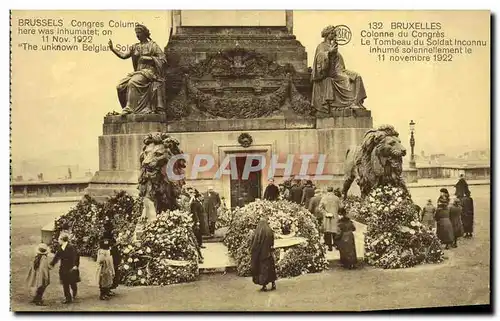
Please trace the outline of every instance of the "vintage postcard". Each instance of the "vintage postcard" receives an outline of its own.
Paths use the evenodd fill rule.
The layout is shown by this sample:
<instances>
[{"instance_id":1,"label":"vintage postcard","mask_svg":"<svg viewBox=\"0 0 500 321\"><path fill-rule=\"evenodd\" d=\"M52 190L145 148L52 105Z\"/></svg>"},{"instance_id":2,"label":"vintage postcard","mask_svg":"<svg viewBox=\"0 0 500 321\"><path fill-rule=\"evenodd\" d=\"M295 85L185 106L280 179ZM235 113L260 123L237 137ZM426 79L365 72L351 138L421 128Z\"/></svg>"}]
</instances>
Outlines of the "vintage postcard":
<instances>
[{"instance_id":1,"label":"vintage postcard","mask_svg":"<svg viewBox=\"0 0 500 321\"><path fill-rule=\"evenodd\" d=\"M466 306L477 311L490 311L490 119L491 13L487 11L197 11L193 10L27 11L11 11L11 174L10 179L11 311L363 311L447 308L456 313Z\"/></svg>"}]
</instances>

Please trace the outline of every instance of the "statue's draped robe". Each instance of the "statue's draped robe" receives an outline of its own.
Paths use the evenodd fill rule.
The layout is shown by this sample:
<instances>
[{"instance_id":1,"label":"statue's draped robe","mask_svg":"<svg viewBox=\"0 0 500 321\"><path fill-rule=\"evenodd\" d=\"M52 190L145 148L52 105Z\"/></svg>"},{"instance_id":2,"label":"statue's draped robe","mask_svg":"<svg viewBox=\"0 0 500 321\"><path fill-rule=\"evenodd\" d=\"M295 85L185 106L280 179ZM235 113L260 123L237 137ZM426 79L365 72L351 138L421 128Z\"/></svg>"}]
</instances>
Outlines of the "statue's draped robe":
<instances>
[{"instance_id":1,"label":"statue's draped robe","mask_svg":"<svg viewBox=\"0 0 500 321\"><path fill-rule=\"evenodd\" d=\"M352 71L346 70L342 55L338 53L338 49L333 52L329 52L331 46L323 41L316 49L313 66L312 75L313 88L312 97L312 105L320 112L329 114L329 106L335 108L342 108L362 105L362 101L367 97L364 85L361 76Z\"/></svg>"},{"instance_id":2,"label":"statue's draped robe","mask_svg":"<svg viewBox=\"0 0 500 321\"><path fill-rule=\"evenodd\" d=\"M129 54L131 55L134 71L121 81L117 87L119 100L122 107L133 113L157 113L165 110L164 75L164 69L166 62L166 58L160 47L154 41L149 41L144 43L137 43L131 46ZM152 61L139 60L143 56L148 56L152 58Z\"/></svg>"}]
</instances>

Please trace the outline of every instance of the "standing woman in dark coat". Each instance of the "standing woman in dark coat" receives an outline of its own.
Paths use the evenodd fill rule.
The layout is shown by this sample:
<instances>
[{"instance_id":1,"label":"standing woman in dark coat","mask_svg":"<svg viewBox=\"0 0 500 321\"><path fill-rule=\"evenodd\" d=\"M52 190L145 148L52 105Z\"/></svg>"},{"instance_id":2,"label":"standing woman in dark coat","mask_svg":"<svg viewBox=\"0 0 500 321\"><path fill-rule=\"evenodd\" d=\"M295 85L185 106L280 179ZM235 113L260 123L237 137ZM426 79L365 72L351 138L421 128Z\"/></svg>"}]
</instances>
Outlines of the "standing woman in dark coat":
<instances>
[{"instance_id":1,"label":"standing woman in dark coat","mask_svg":"<svg viewBox=\"0 0 500 321\"><path fill-rule=\"evenodd\" d=\"M441 196L438 200L438 205L435 216L435 219L437 223L437 235L441 242L446 245L445 249L449 249L450 245L454 243L454 234L452 225L450 219L449 209L448 207L449 201L447 197Z\"/></svg>"},{"instance_id":2,"label":"standing woman in dark coat","mask_svg":"<svg viewBox=\"0 0 500 321\"><path fill-rule=\"evenodd\" d=\"M473 200L471 197L470 192L469 192L465 194L465 195L462 199L462 220L465 236L463 237L468 238L472 237L474 220L474 207Z\"/></svg>"},{"instance_id":3,"label":"standing woman in dark coat","mask_svg":"<svg viewBox=\"0 0 500 321\"><path fill-rule=\"evenodd\" d=\"M357 262L357 255L356 251L354 235L353 233L356 229L352 221L345 215L340 218L338 225L339 231L339 236L337 240L337 244L340 254L340 261L344 268L352 269L356 266Z\"/></svg>"},{"instance_id":4,"label":"standing woman in dark coat","mask_svg":"<svg viewBox=\"0 0 500 321\"><path fill-rule=\"evenodd\" d=\"M462 214L462 212L461 203L459 199L454 199L453 204L450 208L450 220L452 224L454 233L454 238L453 247L456 248L457 246L457 240L458 238L463 236L463 227L461 218Z\"/></svg>"},{"instance_id":5,"label":"standing woman in dark coat","mask_svg":"<svg viewBox=\"0 0 500 321\"><path fill-rule=\"evenodd\" d=\"M466 182L463 174L461 174L459 179L455 186L456 192L455 191L455 196L461 199L463 197L468 193L470 193L467 182Z\"/></svg>"},{"instance_id":6,"label":"standing woman in dark coat","mask_svg":"<svg viewBox=\"0 0 500 321\"><path fill-rule=\"evenodd\" d=\"M267 291L267 284L272 282L272 286L271 290L276 290L276 284L275 282L277 278L273 253L274 249L274 232L270 227L266 219L261 219L257 226L253 236L251 251L251 269L252 279L254 283L262 286L261 291Z\"/></svg>"}]
</instances>

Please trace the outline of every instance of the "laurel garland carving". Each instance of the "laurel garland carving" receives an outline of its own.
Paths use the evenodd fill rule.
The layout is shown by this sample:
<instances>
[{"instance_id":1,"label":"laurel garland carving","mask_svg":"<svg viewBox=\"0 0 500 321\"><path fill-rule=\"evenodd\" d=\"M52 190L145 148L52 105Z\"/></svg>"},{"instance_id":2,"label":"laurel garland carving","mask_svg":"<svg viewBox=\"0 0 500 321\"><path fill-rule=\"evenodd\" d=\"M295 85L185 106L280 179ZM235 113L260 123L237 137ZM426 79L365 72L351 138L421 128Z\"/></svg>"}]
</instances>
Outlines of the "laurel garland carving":
<instances>
[{"instance_id":1,"label":"laurel garland carving","mask_svg":"<svg viewBox=\"0 0 500 321\"><path fill-rule=\"evenodd\" d=\"M224 98L204 93L195 87L189 79L187 81L187 91L188 97L196 104L196 108L213 116L225 118L237 118L242 119L264 117L272 114L273 112L278 111L283 104L287 96L289 85L289 81L284 81L282 85L274 92L269 94L258 96L234 98Z\"/></svg>"},{"instance_id":2,"label":"laurel garland carving","mask_svg":"<svg viewBox=\"0 0 500 321\"><path fill-rule=\"evenodd\" d=\"M305 115L312 115L316 112L313 106L310 101L305 98L304 96L299 93L292 81L290 81L290 104L293 111L298 114Z\"/></svg>"},{"instance_id":3,"label":"laurel garland carving","mask_svg":"<svg viewBox=\"0 0 500 321\"><path fill-rule=\"evenodd\" d=\"M170 103L167 109L167 118L173 120L177 120L188 117L190 114L189 104L194 104L199 111L215 117L219 117L227 119L234 118L241 119L256 118L268 116L281 109L288 97L292 110L296 113L302 115L314 115L314 109L308 100L300 94L289 77L285 79L280 87L275 91L268 94L257 96L233 98L220 97L205 93L198 89L192 81L186 76L182 87L179 93Z\"/></svg>"}]
</instances>

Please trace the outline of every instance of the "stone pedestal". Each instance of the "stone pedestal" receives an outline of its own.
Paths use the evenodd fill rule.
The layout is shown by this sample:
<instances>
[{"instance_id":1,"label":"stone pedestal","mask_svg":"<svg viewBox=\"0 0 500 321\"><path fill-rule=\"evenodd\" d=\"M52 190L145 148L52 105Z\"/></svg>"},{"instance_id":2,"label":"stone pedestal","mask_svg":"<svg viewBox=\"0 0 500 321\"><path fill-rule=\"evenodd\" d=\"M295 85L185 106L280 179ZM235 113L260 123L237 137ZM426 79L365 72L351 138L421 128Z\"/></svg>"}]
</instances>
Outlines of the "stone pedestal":
<instances>
[{"instance_id":1,"label":"stone pedestal","mask_svg":"<svg viewBox=\"0 0 500 321\"><path fill-rule=\"evenodd\" d=\"M189 161L186 173L187 183L204 192L210 185L228 200L230 200L229 177L225 176L217 180L213 179L216 171L225 157L230 154L259 154L264 156L266 163L270 163L272 155L278 155L280 163L285 163L287 155L294 155L294 175L299 173L301 162L301 155L308 154L316 155L309 163L308 175L315 175L318 167L318 155L326 155L322 175L333 175L333 179L328 181L317 181L317 185L341 186L344 174L344 161L347 150L360 144L366 131L372 128L372 120L370 111L362 110L355 115L347 113L334 115L330 118L319 119L309 118L290 118L282 117L255 119L235 119L184 121L171 122L158 115L141 115L109 116L104 118L103 135L99 137L99 170L92 179L86 192L100 201L123 189L133 195L137 194L137 185L140 166L139 157L142 150L144 137L149 133L155 131L166 131L179 140L181 148L191 162L196 154L212 155L215 161L213 170L200 173L192 180ZM253 141L250 147L242 147L237 140L241 133L249 133L252 137ZM262 187L267 185L267 165L262 174ZM278 169L275 174L278 183L284 174L284 170Z\"/></svg>"},{"instance_id":2,"label":"stone pedestal","mask_svg":"<svg viewBox=\"0 0 500 321\"><path fill-rule=\"evenodd\" d=\"M140 164L139 158L143 147L143 141L146 135L151 132L166 131L166 120L165 116L157 115L125 115L123 116L108 116L104 118L103 131L103 135L98 137L99 153L99 171L95 173L87 189L87 193L99 201L104 201L106 197L111 196L116 192L123 190L132 195L138 195L137 187L139 174Z\"/></svg>"}]
</instances>

